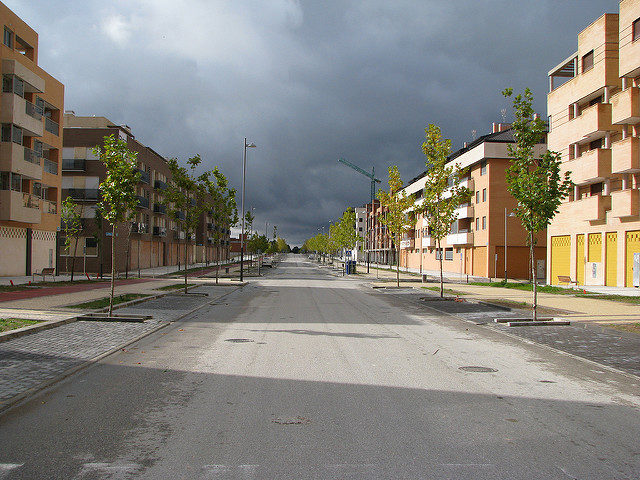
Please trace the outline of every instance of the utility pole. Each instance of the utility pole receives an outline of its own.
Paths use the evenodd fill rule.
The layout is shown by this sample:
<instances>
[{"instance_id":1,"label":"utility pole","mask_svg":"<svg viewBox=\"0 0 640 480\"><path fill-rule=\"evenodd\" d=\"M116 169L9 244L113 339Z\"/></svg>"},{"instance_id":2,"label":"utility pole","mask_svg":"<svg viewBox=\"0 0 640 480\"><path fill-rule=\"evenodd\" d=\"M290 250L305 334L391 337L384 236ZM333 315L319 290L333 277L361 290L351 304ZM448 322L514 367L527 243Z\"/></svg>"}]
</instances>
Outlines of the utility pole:
<instances>
[{"instance_id":1,"label":"utility pole","mask_svg":"<svg viewBox=\"0 0 640 480\"><path fill-rule=\"evenodd\" d=\"M349 162L343 158L341 158L337 161L351 168L361 174L367 177L371 180L371 189L370 193L372 213L372 221L373 219L374 207L374 203L376 191L376 183L381 183L381 181L375 177L375 168L373 165L371 174L356 165ZM370 248L367 248L367 273L369 273L370 267ZM372 242L373 238L369 242L369 223L367 220L367 232L366 239L368 243Z\"/></svg>"}]
</instances>

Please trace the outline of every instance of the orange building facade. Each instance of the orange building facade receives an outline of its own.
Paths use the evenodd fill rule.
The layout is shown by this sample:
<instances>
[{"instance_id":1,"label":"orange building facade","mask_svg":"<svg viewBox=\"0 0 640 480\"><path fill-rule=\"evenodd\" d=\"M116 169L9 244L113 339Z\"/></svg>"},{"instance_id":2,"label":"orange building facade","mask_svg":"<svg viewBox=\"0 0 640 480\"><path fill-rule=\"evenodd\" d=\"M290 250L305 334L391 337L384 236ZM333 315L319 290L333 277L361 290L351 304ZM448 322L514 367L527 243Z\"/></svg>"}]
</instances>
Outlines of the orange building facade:
<instances>
[{"instance_id":1,"label":"orange building facade","mask_svg":"<svg viewBox=\"0 0 640 480\"><path fill-rule=\"evenodd\" d=\"M0 2L0 21L3 27L3 41L0 47L0 57L2 72L2 98L0 104L1 141L0 146L0 276L28 275L56 265L56 233L60 223L59 219L62 135L60 124L64 101L64 86L38 65L38 34L3 4Z\"/></svg>"},{"instance_id":2,"label":"orange building facade","mask_svg":"<svg viewBox=\"0 0 640 480\"><path fill-rule=\"evenodd\" d=\"M605 14L578 34L578 50L549 72L550 90L548 97L548 111L550 116L549 149L562 153L562 171L569 171L575 185L572 194L561 206L548 231L548 279L551 284L558 284L560 276L567 276L580 285L592 285L630 287L634 285L634 258L640 263L640 5L640 0L621 0L619 14ZM640 264L636 268L640 276Z\"/></svg>"}]
</instances>

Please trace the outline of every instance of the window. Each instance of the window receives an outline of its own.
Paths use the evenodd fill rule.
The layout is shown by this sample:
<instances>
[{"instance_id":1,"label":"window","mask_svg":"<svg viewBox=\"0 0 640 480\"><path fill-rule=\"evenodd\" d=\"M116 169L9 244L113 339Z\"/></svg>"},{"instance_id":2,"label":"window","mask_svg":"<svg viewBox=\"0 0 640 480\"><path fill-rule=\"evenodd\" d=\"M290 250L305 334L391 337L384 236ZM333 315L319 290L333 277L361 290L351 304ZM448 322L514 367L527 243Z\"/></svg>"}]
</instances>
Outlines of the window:
<instances>
[{"instance_id":1,"label":"window","mask_svg":"<svg viewBox=\"0 0 640 480\"><path fill-rule=\"evenodd\" d=\"M97 245L98 247L97 239L94 237L85 237L85 254L88 256L97 256L98 252Z\"/></svg>"},{"instance_id":2,"label":"window","mask_svg":"<svg viewBox=\"0 0 640 480\"><path fill-rule=\"evenodd\" d=\"M482 160L480 166L480 173L481 175L485 175L487 172L487 164L486 160Z\"/></svg>"},{"instance_id":3,"label":"window","mask_svg":"<svg viewBox=\"0 0 640 480\"><path fill-rule=\"evenodd\" d=\"M594 53L592 49L591 51L586 54L582 57L582 72L584 73L588 71L593 68L594 62Z\"/></svg>"},{"instance_id":4,"label":"window","mask_svg":"<svg viewBox=\"0 0 640 480\"><path fill-rule=\"evenodd\" d=\"M482 219L482 229L485 230L486 230L486 216L483 216Z\"/></svg>"},{"instance_id":5,"label":"window","mask_svg":"<svg viewBox=\"0 0 640 480\"><path fill-rule=\"evenodd\" d=\"M4 34L3 41L4 45L10 48L13 48L13 32L10 30L5 26L4 29Z\"/></svg>"},{"instance_id":6,"label":"window","mask_svg":"<svg viewBox=\"0 0 640 480\"><path fill-rule=\"evenodd\" d=\"M0 190L9 190L10 188L10 173L8 172L0 172Z\"/></svg>"},{"instance_id":7,"label":"window","mask_svg":"<svg viewBox=\"0 0 640 480\"><path fill-rule=\"evenodd\" d=\"M361 232L363 231L363 228L361 227L360 226L358 230Z\"/></svg>"},{"instance_id":8,"label":"window","mask_svg":"<svg viewBox=\"0 0 640 480\"><path fill-rule=\"evenodd\" d=\"M453 248L448 248L446 249L445 250L445 260L453 260Z\"/></svg>"},{"instance_id":9,"label":"window","mask_svg":"<svg viewBox=\"0 0 640 480\"><path fill-rule=\"evenodd\" d=\"M590 188L590 195L593 196L601 194L603 190L603 184L604 183L600 182L599 183L591 184L589 188Z\"/></svg>"},{"instance_id":10,"label":"window","mask_svg":"<svg viewBox=\"0 0 640 480\"><path fill-rule=\"evenodd\" d=\"M435 252L435 258L436 260L440 260L442 255L442 249L436 249Z\"/></svg>"},{"instance_id":11,"label":"window","mask_svg":"<svg viewBox=\"0 0 640 480\"><path fill-rule=\"evenodd\" d=\"M487 190L485 187L482 191L482 201L485 202L486 202L487 198Z\"/></svg>"},{"instance_id":12,"label":"window","mask_svg":"<svg viewBox=\"0 0 640 480\"><path fill-rule=\"evenodd\" d=\"M22 176L18 174L12 173L11 176L11 190L20 192L21 190L22 192Z\"/></svg>"},{"instance_id":13,"label":"window","mask_svg":"<svg viewBox=\"0 0 640 480\"><path fill-rule=\"evenodd\" d=\"M479 218L476 218L475 221L475 229L476 231L480 230L479 225Z\"/></svg>"},{"instance_id":14,"label":"window","mask_svg":"<svg viewBox=\"0 0 640 480\"><path fill-rule=\"evenodd\" d=\"M38 182L34 182L33 184L32 191L33 195L38 196L36 197L42 198L42 184Z\"/></svg>"},{"instance_id":15,"label":"window","mask_svg":"<svg viewBox=\"0 0 640 480\"><path fill-rule=\"evenodd\" d=\"M640 39L640 18L637 18L632 24L632 41L636 41L636 40Z\"/></svg>"},{"instance_id":16,"label":"window","mask_svg":"<svg viewBox=\"0 0 640 480\"><path fill-rule=\"evenodd\" d=\"M595 140L589 143L589 149L592 150L602 148L602 143L603 143L602 139L597 139L599 140Z\"/></svg>"},{"instance_id":17,"label":"window","mask_svg":"<svg viewBox=\"0 0 640 480\"><path fill-rule=\"evenodd\" d=\"M601 95L589 101L589 106L592 106L598 104L603 103L603 96Z\"/></svg>"},{"instance_id":18,"label":"window","mask_svg":"<svg viewBox=\"0 0 640 480\"><path fill-rule=\"evenodd\" d=\"M480 202L480 192L478 191L476 191L476 204L479 204Z\"/></svg>"}]
</instances>

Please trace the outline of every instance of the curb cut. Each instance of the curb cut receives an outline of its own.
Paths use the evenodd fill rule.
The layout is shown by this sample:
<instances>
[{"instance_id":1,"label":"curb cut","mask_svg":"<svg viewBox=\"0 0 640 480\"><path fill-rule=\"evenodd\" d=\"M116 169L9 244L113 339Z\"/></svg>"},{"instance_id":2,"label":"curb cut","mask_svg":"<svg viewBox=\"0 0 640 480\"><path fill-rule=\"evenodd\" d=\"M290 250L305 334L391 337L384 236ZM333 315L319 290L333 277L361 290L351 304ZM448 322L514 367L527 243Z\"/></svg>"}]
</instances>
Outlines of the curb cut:
<instances>
[{"instance_id":1,"label":"curb cut","mask_svg":"<svg viewBox=\"0 0 640 480\"><path fill-rule=\"evenodd\" d=\"M167 327L201 309L210 306L210 302L205 302L204 304L194 308L180 315L173 320L161 323L155 328L141 334L134 338L86 361L32 387L0 403L0 415L29 397L55 384L88 367L132 344L162 329ZM223 298L241 288L239 285L238 287L213 299L213 301ZM54 325L47 328L52 328L61 324L59 321ZM65 323L70 323L76 320L74 317ZM145 299L150 299L150 296Z\"/></svg>"}]
</instances>

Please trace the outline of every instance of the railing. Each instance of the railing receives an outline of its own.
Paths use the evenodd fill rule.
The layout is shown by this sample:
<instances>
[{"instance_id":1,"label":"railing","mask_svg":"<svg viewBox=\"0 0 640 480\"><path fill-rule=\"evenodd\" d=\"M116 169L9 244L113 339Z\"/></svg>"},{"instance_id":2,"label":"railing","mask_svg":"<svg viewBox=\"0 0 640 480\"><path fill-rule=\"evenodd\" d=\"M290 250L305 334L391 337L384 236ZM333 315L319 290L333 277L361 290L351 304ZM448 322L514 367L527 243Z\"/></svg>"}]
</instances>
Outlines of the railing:
<instances>
[{"instance_id":1,"label":"railing","mask_svg":"<svg viewBox=\"0 0 640 480\"><path fill-rule=\"evenodd\" d=\"M38 165L40 165L40 158L38 154L33 150L27 147L23 147L24 149L24 160L31 163Z\"/></svg>"},{"instance_id":2,"label":"railing","mask_svg":"<svg viewBox=\"0 0 640 480\"><path fill-rule=\"evenodd\" d=\"M55 135L59 135L59 124L48 117L45 117L45 130Z\"/></svg>"},{"instance_id":3,"label":"railing","mask_svg":"<svg viewBox=\"0 0 640 480\"><path fill-rule=\"evenodd\" d=\"M68 189L68 194L72 199L77 200L98 200L99 196L99 192L98 189Z\"/></svg>"},{"instance_id":4,"label":"railing","mask_svg":"<svg viewBox=\"0 0 640 480\"><path fill-rule=\"evenodd\" d=\"M166 214L166 206L162 204L156 203L154 203L154 205L153 209L154 213L165 214Z\"/></svg>"},{"instance_id":5,"label":"railing","mask_svg":"<svg viewBox=\"0 0 640 480\"><path fill-rule=\"evenodd\" d=\"M43 159L44 161L43 163L44 171L51 174L56 175L58 174L58 164L55 162L51 161L47 159Z\"/></svg>"},{"instance_id":6,"label":"railing","mask_svg":"<svg viewBox=\"0 0 640 480\"><path fill-rule=\"evenodd\" d=\"M40 121L44 113L44 109L40 106L38 106L26 100L25 101L25 110L26 114Z\"/></svg>"},{"instance_id":7,"label":"railing","mask_svg":"<svg viewBox=\"0 0 640 480\"><path fill-rule=\"evenodd\" d=\"M138 170L140 173L140 182L148 184L150 183L150 177L149 173L139 169Z\"/></svg>"},{"instance_id":8,"label":"railing","mask_svg":"<svg viewBox=\"0 0 640 480\"><path fill-rule=\"evenodd\" d=\"M141 208L149 208L149 205L150 203L148 198L141 196L137 196L138 202L138 207Z\"/></svg>"},{"instance_id":9,"label":"railing","mask_svg":"<svg viewBox=\"0 0 640 480\"><path fill-rule=\"evenodd\" d=\"M33 195L27 193L23 193L23 206L27 208L38 209L40 209L40 199L37 197Z\"/></svg>"},{"instance_id":10,"label":"railing","mask_svg":"<svg viewBox=\"0 0 640 480\"><path fill-rule=\"evenodd\" d=\"M43 210L42 208L43 213L52 214L57 214L57 203L45 200L43 200Z\"/></svg>"},{"instance_id":11,"label":"railing","mask_svg":"<svg viewBox=\"0 0 640 480\"><path fill-rule=\"evenodd\" d=\"M166 236L166 228L164 227L160 227L154 226L153 229L153 235L156 236Z\"/></svg>"},{"instance_id":12,"label":"railing","mask_svg":"<svg viewBox=\"0 0 640 480\"><path fill-rule=\"evenodd\" d=\"M86 171L86 159L63 159L63 163L62 167L63 171Z\"/></svg>"},{"instance_id":13,"label":"railing","mask_svg":"<svg viewBox=\"0 0 640 480\"><path fill-rule=\"evenodd\" d=\"M167 184L164 182L160 180L155 180L154 184L154 188L161 190L165 190L167 188Z\"/></svg>"}]
</instances>

